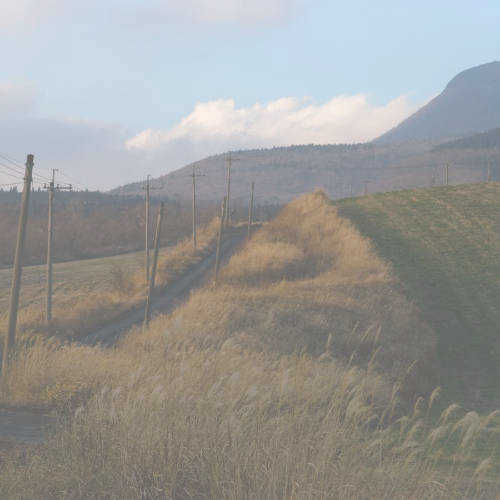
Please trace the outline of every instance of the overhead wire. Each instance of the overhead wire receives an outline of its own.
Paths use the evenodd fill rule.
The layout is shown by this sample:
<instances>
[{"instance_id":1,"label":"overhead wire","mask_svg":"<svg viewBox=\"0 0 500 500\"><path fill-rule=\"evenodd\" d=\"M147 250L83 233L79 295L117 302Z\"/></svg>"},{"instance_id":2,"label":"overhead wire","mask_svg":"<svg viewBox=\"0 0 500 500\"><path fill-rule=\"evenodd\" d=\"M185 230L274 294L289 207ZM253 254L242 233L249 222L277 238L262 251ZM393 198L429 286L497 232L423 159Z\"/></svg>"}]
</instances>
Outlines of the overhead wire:
<instances>
[{"instance_id":1,"label":"overhead wire","mask_svg":"<svg viewBox=\"0 0 500 500\"><path fill-rule=\"evenodd\" d=\"M19 179L19 174L15 175L10 172L6 171L2 172L2 174L16 179ZM4 167L3 166L0 162L0 167Z\"/></svg>"},{"instance_id":2,"label":"overhead wire","mask_svg":"<svg viewBox=\"0 0 500 500\"><path fill-rule=\"evenodd\" d=\"M24 165L20 162L5 154L0 153L0 157L12 164L20 167L24 167Z\"/></svg>"},{"instance_id":3,"label":"overhead wire","mask_svg":"<svg viewBox=\"0 0 500 500\"><path fill-rule=\"evenodd\" d=\"M10 183L0 184L0 188L7 187L11 187L19 185L20 185L24 184L22 182L19 182L15 183Z\"/></svg>"},{"instance_id":4,"label":"overhead wire","mask_svg":"<svg viewBox=\"0 0 500 500\"><path fill-rule=\"evenodd\" d=\"M19 174L24 176L24 170L25 166L19 161L8 155L4 153L0 153L0 157L5 161L9 162L12 166L8 166L1 162L0 163L4 166L14 171ZM51 182L50 172L47 171L49 175L44 175L36 171L32 173L32 177L34 180L37 179L42 183L45 182ZM42 170L47 170L42 168Z\"/></svg>"}]
</instances>

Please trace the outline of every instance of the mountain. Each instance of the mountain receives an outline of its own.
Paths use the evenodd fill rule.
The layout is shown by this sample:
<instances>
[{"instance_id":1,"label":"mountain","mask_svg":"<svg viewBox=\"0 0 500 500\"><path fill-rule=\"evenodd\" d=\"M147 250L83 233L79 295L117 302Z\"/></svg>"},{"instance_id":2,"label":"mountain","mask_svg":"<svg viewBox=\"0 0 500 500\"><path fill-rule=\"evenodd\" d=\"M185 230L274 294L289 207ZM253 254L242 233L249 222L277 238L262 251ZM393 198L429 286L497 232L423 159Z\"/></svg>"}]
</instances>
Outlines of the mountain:
<instances>
[{"instance_id":1,"label":"mountain","mask_svg":"<svg viewBox=\"0 0 500 500\"><path fill-rule=\"evenodd\" d=\"M500 126L500 62L496 61L465 70L453 78L448 84L442 93L400 124L375 140L380 143L396 143L411 140L438 140L446 138L456 138L489 130Z\"/></svg>"},{"instance_id":2,"label":"mountain","mask_svg":"<svg viewBox=\"0 0 500 500\"><path fill-rule=\"evenodd\" d=\"M500 127L500 62L493 62L463 71L451 80L442 93L401 124L370 143L357 144L306 145L233 152L234 160L231 178L231 198L233 206L247 203L250 183L256 182L257 203L266 204L283 203L316 188L323 188L333 199L405 188L434 186L443 183L443 166L449 164L449 182L453 184L484 181L489 178L498 181L500 173L500 148L491 148L485 153L482 135L476 148L444 145L451 140ZM208 157L155 180L155 195L181 202L190 201L192 194L191 176L193 167L205 177L198 178L197 191L199 200L212 202L221 200L225 193L225 172L227 153ZM131 195L143 195L142 183L132 183L117 189L113 192ZM485 138L493 140L497 132L493 132Z\"/></svg>"},{"instance_id":3,"label":"mountain","mask_svg":"<svg viewBox=\"0 0 500 500\"><path fill-rule=\"evenodd\" d=\"M231 189L231 202L233 207L247 205L251 182L255 182L256 205L283 203L317 188L322 188L335 199L377 192L385 192L403 188L425 187L442 184L444 177L444 165L449 164L449 182L453 184L485 181L488 177L488 169L495 171L500 164L500 149L495 149L486 157L483 150L464 150L456 149L436 151L434 142L409 141L404 143L394 144L375 143L344 145L310 145L232 152ZM198 175L196 189L198 199L203 202L219 202L225 194L227 153L209 157L153 180L154 196L182 203L190 202L192 194L192 172L194 166ZM143 184L138 182L114 189L114 194L143 195ZM494 181L499 176L495 172Z\"/></svg>"}]
</instances>

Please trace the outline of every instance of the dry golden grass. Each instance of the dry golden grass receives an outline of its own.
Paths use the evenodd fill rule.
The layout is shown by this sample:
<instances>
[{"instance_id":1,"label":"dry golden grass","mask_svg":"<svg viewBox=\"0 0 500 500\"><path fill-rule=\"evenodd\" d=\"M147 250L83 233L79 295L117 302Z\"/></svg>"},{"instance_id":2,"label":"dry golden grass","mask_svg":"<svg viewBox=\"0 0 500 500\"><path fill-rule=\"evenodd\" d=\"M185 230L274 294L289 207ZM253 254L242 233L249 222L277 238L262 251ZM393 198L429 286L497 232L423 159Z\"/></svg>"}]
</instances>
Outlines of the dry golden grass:
<instances>
[{"instance_id":1,"label":"dry golden grass","mask_svg":"<svg viewBox=\"0 0 500 500\"><path fill-rule=\"evenodd\" d=\"M20 350L2 390L5 400L60 406L69 417L48 442L23 458L3 462L0 474L0 493L7 498L315 498L495 498L499 453L496 443L499 413L483 417L454 405L436 416L441 396L439 389L415 401L404 415L401 409L402 387L410 394L406 363L432 349L432 338L423 350L409 338L421 328L410 305L395 291L396 283L387 267L348 223L339 218L323 194L315 193L290 204L274 222L262 228L239 254L224 268L218 289L206 288L194 293L185 305L169 316L156 318L146 332L132 331L113 351L38 341ZM401 323L400 346L395 345Z\"/></svg>"},{"instance_id":2,"label":"dry golden grass","mask_svg":"<svg viewBox=\"0 0 500 500\"><path fill-rule=\"evenodd\" d=\"M60 264L67 269L61 281L56 282L53 311L53 321L51 331L47 331L43 319L43 291L37 286L38 298L33 297L26 306L21 308L19 314L18 329L20 338L49 333L63 339L77 338L88 333L95 328L112 321L132 308L140 305L145 300L145 278L143 268L143 253L132 256L106 258L104 263L99 259L94 270L93 261L84 261ZM156 283L158 291L203 259L213 248L217 231L217 222L215 218L210 224L199 229L197 250L195 252L190 239L184 239L176 245L162 250L159 259ZM6 330L7 310L0 317L0 329L2 333ZM86 271L84 275L78 274L74 281L71 266L78 268L84 267Z\"/></svg>"},{"instance_id":3,"label":"dry golden grass","mask_svg":"<svg viewBox=\"0 0 500 500\"><path fill-rule=\"evenodd\" d=\"M387 375L389 384L399 380L406 395L429 392L437 384L432 371L435 354L435 337L430 328L420 320L419 313L404 296L388 265L377 257L368 240L361 237L351 223L341 218L323 193L318 192L292 202L272 221L255 234L250 244L232 259L221 274L220 285L217 290L205 289L194 294L190 301L176 311L167 327L170 337L182 338L185 343L191 342L200 347L220 347L227 340L258 351L274 351L280 353L306 353L321 355L330 336L328 355L338 359L348 359L352 355L354 364L367 364L374 349L379 349L373 363ZM408 367L413 364L412 372L407 375Z\"/></svg>"}]
</instances>

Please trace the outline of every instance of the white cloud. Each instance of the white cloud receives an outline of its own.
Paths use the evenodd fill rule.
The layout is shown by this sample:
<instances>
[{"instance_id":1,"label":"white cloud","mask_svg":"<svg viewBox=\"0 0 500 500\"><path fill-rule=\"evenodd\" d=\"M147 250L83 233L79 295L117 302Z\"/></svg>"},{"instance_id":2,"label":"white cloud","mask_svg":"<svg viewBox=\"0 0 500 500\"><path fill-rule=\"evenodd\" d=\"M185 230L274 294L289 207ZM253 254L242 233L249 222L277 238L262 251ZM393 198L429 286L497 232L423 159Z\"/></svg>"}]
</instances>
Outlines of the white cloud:
<instances>
[{"instance_id":1,"label":"white cloud","mask_svg":"<svg viewBox=\"0 0 500 500\"><path fill-rule=\"evenodd\" d=\"M369 141L400 122L415 110L415 106L411 105L405 96L399 97L382 106L372 106L364 94L350 96L340 95L323 104L317 104L308 99L289 97L245 108L237 108L233 99L199 103L195 106L194 111L169 130L145 130L127 141L125 146L130 150L154 152L176 149L180 143L206 155L221 152L229 149L280 146L295 144L323 143L348 143Z\"/></svg>"},{"instance_id":2,"label":"white cloud","mask_svg":"<svg viewBox=\"0 0 500 500\"><path fill-rule=\"evenodd\" d=\"M27 25L26 28L33 26L47 17L63 9L68 0L0 0L0 29L10 30L17 29L23 24Z\"/></svg>"},{"instance_id":3,"label":"white cloud","mask_svg":"<svg viewBox=\"0 0 500 500\"><path fill-rule=\"evenodd\" d=\"M297 3L296 0L173 0L169 1L164 1L157 5L157 12L174 15L193 21L212 23L241 22L251 24L265 22L278 22L288 18Z\"/></svg>"},{"instance_id":4,"label":"white cloud","mask_svg":"<svg viewBox=\"0 0 500 500\"><path fill-rule=\"evenodd\" d=\"M290 97L247 107L236 107L234 100L220 100L197 104L192 112L169 130L146 130L132 137L130 132L116 124L64 118L40 117L35 111L38 91L30 85L0 84L0 152L21 160L29 153L35 154L35 168L58 168L90 187L110 188L143 178L147 173L158 176L210 155L228 150L296 144L352 142L365 141L377 136L395 125L415 110L403 96L381 106L371 105L365 95L338 96L321 105L310 100ZM14 182L8 171L0 170L0 184Z\"/></svg>"},{"instance_id":5,"label":"white cloud","mask_svg":"<svg viewBox=\"0 0 500 500\"><path fill-rule=\"evenodd\" d=\"M120 4L109 3L96 0L34 0L0 0L0 31L14 31L18 33L21 28L29 29L52 18L60 18L71 12L72 23L77 18L85 17L89 15L110 16L116 23L129 25L140 24L167 24L180 21L209 24L230 23L248 24L277 23L285 21L296 11L296 7L312 0L146 0L133 0Z\"/></svg>"}]
</instances>

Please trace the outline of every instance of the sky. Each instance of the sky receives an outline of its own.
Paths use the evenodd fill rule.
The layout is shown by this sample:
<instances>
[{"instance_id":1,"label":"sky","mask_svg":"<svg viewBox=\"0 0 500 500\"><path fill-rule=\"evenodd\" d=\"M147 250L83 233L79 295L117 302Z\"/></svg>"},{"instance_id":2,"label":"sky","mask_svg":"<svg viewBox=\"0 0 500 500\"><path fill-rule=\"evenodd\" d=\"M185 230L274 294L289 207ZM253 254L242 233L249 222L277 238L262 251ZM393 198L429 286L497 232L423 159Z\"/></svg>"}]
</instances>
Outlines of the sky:
<instances>
[{"instance_id":1,"label":"sky","mask_svg":"<svg viewBox=\"0 0 500 500\"><path fill-rule=\"evenodd\" d=\"M35 154L35 171L46 176L53 167L82 187L107 189L152 175L161 175L209 155L236 149L318 143L360 142L370 140L390 129L443 90L448 81L463 69L500 59L499 1L423 1L245 0L0 0L0 153L23 163L27 153ZM19 182L0 167L0 183Z\"/></svg>"}]
</instances>

